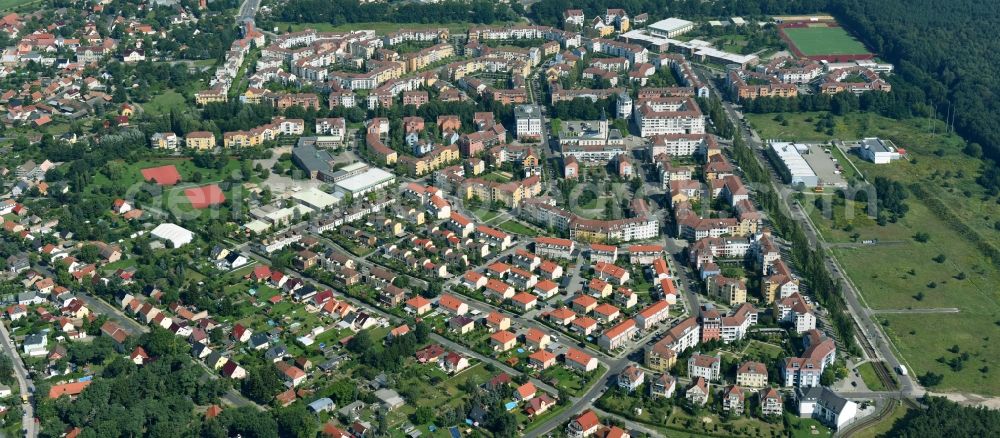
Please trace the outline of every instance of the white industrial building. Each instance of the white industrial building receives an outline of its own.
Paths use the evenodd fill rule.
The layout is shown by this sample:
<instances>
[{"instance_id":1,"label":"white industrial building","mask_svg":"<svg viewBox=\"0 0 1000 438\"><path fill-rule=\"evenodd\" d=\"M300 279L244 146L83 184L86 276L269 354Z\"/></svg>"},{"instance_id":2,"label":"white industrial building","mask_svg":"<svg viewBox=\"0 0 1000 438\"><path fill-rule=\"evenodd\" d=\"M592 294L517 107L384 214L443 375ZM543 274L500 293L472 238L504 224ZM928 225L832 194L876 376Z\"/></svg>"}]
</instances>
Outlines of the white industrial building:
<instances>
[{"instance_id":1,"label":"white industrial building","mask_svg":"<svg viewBox=\"0 0 1000 438\"><path fill-rule=\"evenodd\" d=\"M786 183L793 185L803 184L806 187L816 187L819 183L819 178L815 172L801 154L809 150L807 145L784 142L771 142L769 151L773 156Z\"/></svg>"},{"instance_id":2,"label":"white industrial building","mask_svg":"<svg viewBox=\"0 0 1000 438\"><path fill-rule=\"evenodd\" d=\"M892 142L888 140L884 140L876 138L865 138L859 144L860 150L860 154L862 158L875 164L887 164L900 158L900 154L898 150Z\"/></svg>"},{"instance_id":3,"label":"white industrial building","mask_svg":"<svg viewBox=\"0 0 1000 438\"><path fill-rule=\"evenodd\" d=\"M336 183L336 189L343 193L352 195L355 199L368 193L388 186L394 183L396 177L393 173L377 168L370 168L363 173L341 180Z\"/></svg>"},{"instance_id":4,"label":"white industrial building","mask_svg":"<svg viewBox=\"0 0 1000 438\"><path fill-rule=\"evenodd\" d=\"M688 32L694 29L694 22L673 17L658 21L648 26L647 27L648 32L653 35L668 38L672 38Z\"/></svg>"},{"instance_id":5,"label":"white industrial building","mask_svg":"<svg viewBox=\"0 0 1000 438\"><path fill-rule=\"evenodd\" d=\"M308 207L314 210L323 210L334 205L339 202L339 198L329 194L315 187L313 187L294 193L290 196L299 203Z\"/></svg>"},{"instance_id":6,"label":"white industrial building","mask_svg":"<svg viewBox=\"0 0 1000 438\"><path fill-rule=\"evenodd\" d=\"M154 228L151 232L152 236L158 239L171 242L174 248L179 248L184 245L190 243L193 239L193 234L191 231L172 223L163 223Z\"/></svg>"}]
</instances>

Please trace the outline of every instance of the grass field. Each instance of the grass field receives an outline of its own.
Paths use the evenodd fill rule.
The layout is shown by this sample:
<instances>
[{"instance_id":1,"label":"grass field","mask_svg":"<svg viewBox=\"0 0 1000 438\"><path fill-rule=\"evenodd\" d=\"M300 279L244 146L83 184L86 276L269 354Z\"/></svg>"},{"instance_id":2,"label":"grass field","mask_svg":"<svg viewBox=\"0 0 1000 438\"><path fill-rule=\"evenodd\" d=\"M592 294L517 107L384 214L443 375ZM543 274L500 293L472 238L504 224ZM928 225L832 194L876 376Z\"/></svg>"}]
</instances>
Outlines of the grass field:
<instances>
[{"instance_id":1,"label":"grass field","mask_svg":"<svg viewBox=\"0 0 1000 438\"><path fill-rule=\"evenodd\" d=\"M495 171L487 173L480 176L482 179L493 182L502 183L508 183L511 179L511 175L506 172Z\"/></svg>"},{"instance_id":2,"label":"grass field","mask_svg":"<svg viewBox=\"0 0 1000 438\"><path fill-rule=\"evenodd\" d=\"M875 227L876 223L872 217L868 216L867 203L861 203L850 200L845 200L843 205L835 204L834 196L827 194L821 195L805 194L804 200L800 203L826 241L844 243L854 241L851 237L854 233L858 233L858 241L869 239L877 239L883 242L890 239L899 238L884 227ZM821 200L823 208L817 207L815 203L817 199Z\"/></svg>"},{"instance_id":3,"label":"grass field","mask_svg":"<svg viewBox=\"0 0 1000 438\"><path fill-rule=\"evenodd\" d=\"M818 27L790 28L783 28L782 31L805 56L864 54L868 53L863 44L851 36L842 27Z\"/></svg>"},{"instance_id":4,"label":"grass field","mask_svg":"<svg viewBox=\"0 0 1000 438\"><path fill-rule=\"evenodd\" d=\"M531 236L537 235L536 231L519 222L515 220L509 220L497 225L500 229L508 232L522 235Z\"/></svg>"},{"instance_id":5,"label":"grass field","mask_svg":"<svg viewBox=\"0 0 1000 438\"><path fill-rule=\"evenodd\" d=\"M189 108L185 101L184 96L172 89L166 91L156 96L147 103L142 105L143 109L153 115L159 115L169 113L171 109L182 110Z\"/></svg>"},{"instance_id":6,"label":"grass field","mask_svg":"<svg viewBox=\"0 0 1000 438\"><path fill-rule=\"evenodd\" d=\"M831 251L861 293L867 305L876 310L896 309L904 312L875 314L915 377L931 372L943 375L943 380L932 391L960 391L988 395L1000 395L1000 381L993 370L984 367L1000 358L1000 347L990 341L989 334L995 333L1000 316L1000 294L994 285L1000 284L1000 268L985 258L972 241L957 232L951 222L932 212L921 198L911 194L907 201L909 212L896 223L880 226L856 209L852 220L847 220L848 207L840 206L824 214L812 206L813 196L806 196L802 204L826 241L834 243L852 242L851 235L857 233L857 240L878 239L878 245L836 245ZM981 161L963 154L964 142L956 136L945 134L942 123L923 119L898 121L870 114L855 114L834 118L833 134L815 131L814 125L821 120L823 113L785 114L785 125L774 119L774 114L747 116L763 138L814 141L836 139L851 140L869 136L887 138L908 151L909 158L884 165L873 165L852 154L839 159L850 159L870 182L877 176L889 177L907 186L918 184L932 196L940 199L964 223L982 235L982 239L995 245L1000 243L1000 233L992 226L1000 217L1000 207L995 196L990 196L974 182L983 167ZM907 309L948 308L959 308L959 313L908 313ZM918 232L927 233L931 239L925 243L916 242L913 237ZM949 362L967 352L968 358L957 366ZM959 353L948 351L957 345ZM945 259L933 260L943 254Z\"/></svg>"},{"instance_id":7,"label":"grass field","mask_svg":"<svg viewBox=\"0 0 1000 438\"><path fill-rule=\"evenodd\" d=\"M43 3L43 0L0 0L0 11L9 11L17 9L23 6L34 4L40 7Z\"/></svg>"}]
</instances>

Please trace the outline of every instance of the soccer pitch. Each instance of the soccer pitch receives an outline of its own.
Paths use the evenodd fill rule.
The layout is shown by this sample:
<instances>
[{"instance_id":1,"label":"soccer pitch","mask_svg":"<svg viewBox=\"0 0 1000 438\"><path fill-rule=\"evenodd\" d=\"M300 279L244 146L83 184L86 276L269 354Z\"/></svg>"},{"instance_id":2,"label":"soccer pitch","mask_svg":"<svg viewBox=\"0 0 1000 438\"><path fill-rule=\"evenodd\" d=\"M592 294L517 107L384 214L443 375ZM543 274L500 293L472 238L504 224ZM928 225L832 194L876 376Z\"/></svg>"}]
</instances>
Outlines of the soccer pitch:
<instances>
[{"instance_id":1,"label":"soccer pitch","mask_svg":"<svg viewBox=\"0 0 1000 438\"><path fill-rule=\"evenodd\" d=\"M845 55L864 54L868 53L863 44L852 37L841 27L827 27L813 27L787 28L781 29L800 52L805 56L834 55Z\"/></svg>"}]
</instances>

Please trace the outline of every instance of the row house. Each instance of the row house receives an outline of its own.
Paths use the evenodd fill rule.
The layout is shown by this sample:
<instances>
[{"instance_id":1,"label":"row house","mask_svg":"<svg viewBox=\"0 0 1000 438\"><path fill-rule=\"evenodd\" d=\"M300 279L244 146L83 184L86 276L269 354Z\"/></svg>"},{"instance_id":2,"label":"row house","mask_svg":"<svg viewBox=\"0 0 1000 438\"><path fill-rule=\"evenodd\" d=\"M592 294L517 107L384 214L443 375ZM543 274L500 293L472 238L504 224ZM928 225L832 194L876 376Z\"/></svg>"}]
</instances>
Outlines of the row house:
<instances>
[{"instance_id":1,"label":"row house","mask_svg":"<svg viewBox=\"0 0 1000 438\"><path fill-rule=\"evenodd\" d=\"M547 257L567 259L572 258L572 254L575 249L575 244L572 240L566 239L547 237L536 237L534 240L534 252L542 256Z\"/></svg>"},{"instance_id":2,"label":"row house","mask_svg":"<svg viewBox=\"0 0 1000 438\"><path fill-rule=\"evenodd\" d=\"M638 327L633 319L629 319L604 332L598 340L598 345L607 351L611 351L621 347L634 338L638 331Z\"/></svg>"}]
</instances>

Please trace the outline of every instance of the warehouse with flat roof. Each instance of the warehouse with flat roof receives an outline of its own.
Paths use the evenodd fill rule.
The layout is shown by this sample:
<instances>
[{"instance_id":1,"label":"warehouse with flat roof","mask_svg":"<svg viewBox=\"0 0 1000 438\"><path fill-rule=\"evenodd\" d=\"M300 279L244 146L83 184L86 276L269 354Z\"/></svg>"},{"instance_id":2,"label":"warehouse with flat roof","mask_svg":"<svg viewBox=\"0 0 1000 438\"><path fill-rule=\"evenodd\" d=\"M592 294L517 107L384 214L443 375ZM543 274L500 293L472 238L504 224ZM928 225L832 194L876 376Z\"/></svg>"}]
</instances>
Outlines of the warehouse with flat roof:
<instances>
[{"instance_id":1,"label":"warehouse with flat roof","mask_svg":"<svg viewBox=\"0 0 1000 438\"><path fill-rule=\"evenodd\" d=\"M340 192L351 195L355 198L362 196L368 193L388 186L394 183L396 177L393 173L377 168L372 167L360 174L341 180L336 183L336 189Z\"/></svg>"},{"instance_id":2,"label":"warehouse with flat roof","mask_svg":"<svg viewBox=\"0 0 1000 438\"><path fill-rule=\"evenodd\" d=\"M673 17L658 21L648 26L647 27L647 31L651 34L662 37L671 38L681 35L694 29L694 22Z\"/></svg>"},{"instance_id":3,"label":"warehouse with flat roof","mask_svg":"<svg viewBox=\"0 0 1000 438\"><path fill-rule=\"evenodd\" d=\"M310 188L293 193L291 197L299 203L315 210L323 210L339 202L339 199L315 187Z\"/></svg>"},{"instance_id":4,"label":"warehouse with flat roof","mask_svg":"<svg viewBox=\"0 0 1000 438\"><path fill-rule=\"evenodd\" d=\"M816 187L819 183L819 178L815 172L802 155L807 150L809 146L786 142L771 142L768 151L771 157L786 183L792 185L796 185L801 184L809 188Z\"/></svg>"}]
</instances>

